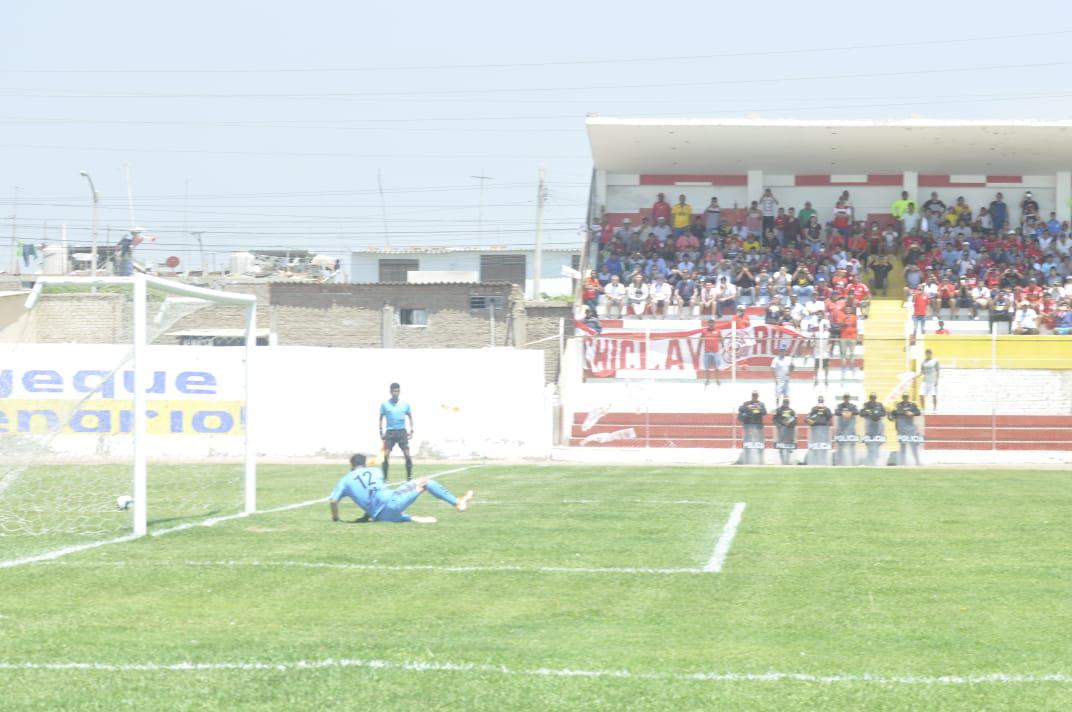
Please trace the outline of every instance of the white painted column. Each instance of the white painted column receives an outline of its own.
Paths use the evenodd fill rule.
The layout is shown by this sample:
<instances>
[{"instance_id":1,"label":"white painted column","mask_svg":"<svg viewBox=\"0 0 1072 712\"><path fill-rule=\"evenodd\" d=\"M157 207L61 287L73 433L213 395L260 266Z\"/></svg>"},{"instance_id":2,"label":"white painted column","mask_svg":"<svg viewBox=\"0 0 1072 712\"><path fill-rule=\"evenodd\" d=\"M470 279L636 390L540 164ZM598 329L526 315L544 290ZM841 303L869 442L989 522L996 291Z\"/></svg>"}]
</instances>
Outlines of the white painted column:
<instances>
[{"instance_id":1,"label":"white painted column","mask_svg":"<svg viewBox=\"0 0 1072 712\"><path fill-rule=\"evenodd\" d=\"M902 188L903 191L907 191L909 195L909 199L916 203L917 211L921 203L921 196L919 195L918 176L918 172L914 171L903 171ZM897 199L901 198L898 194Z\"/></svg>"},{"instance_id":2,"label":"white painted column","mask_svg":"<svg viewBox=\"0 0 1072 712\"><path fill-rule=\"evenodd\" d=\"M1055 208L1058 220L1063 221L1072 219L1072 185L1072 171L1058 171L1056 174L1055 194L1056 198L1056 204Z\"/></svg>"},{"instance_id":3,"label":"white painted column","mask_svg":"<svg viewBox=\"0 0 1072 712\"><path fill-rule=\"evenodd\" d=\"M747 170L747 199L749 204L753 201L757 201L763 196L764 182L764 172L761 170ZM742 207L748 207L748 205Z\"/></svg>"},{"instance_id":4,"label":"white painted column","mask_svg":"<svg viewBox=\"0 0 1072 712\"><path fill-rule=\"evenodd\" d=\"M602 212L606 210L607 200L607 171L598 168L595 172L592 200L593 201L592 212L594 218L594 222L598 222Z\"/></svg>"}]
</instances>

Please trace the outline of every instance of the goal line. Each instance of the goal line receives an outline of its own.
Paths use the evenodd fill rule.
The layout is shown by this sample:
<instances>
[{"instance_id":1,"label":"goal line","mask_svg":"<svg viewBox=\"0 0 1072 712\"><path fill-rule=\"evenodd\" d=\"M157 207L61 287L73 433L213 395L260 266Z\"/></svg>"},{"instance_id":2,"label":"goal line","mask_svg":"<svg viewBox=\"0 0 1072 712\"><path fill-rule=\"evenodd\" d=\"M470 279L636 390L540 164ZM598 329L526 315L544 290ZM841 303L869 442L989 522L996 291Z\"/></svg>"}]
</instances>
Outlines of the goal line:
<instances>
[{"instance_id":1,"label":"goal line","mask_svg":"<svg viewBox=\"0 0 1072 712\"><path fill-rule=\"evenodd\" d=\"M543 667L521 668L482 663L415 661L397 661L374 659L329 658L320 660L209 662L184 661L169 663L160 662L120 663L67 661L61 662L22 662L0 661L0 671L21 671L130 673L151 672L198 673L209 672L261 672L296 673L336 669L361 669L409 672L439 672L556 678L600 678L713 683L775 683L862 684L886 686L935 686L1072 684L1072 673L989 673L944 675L848 673L825 674L771 671L758 673L709 671L678 672L558 668Z\"/></svg>"},{"instance_id":2,"label":"goal line","mask_svg":"<svg viewBox=\"0 0 1072 712\"><path fill-rule=\"evenodd\" d=\"M128 542L140 538L136 533L110 539L70 546L35 555L8 560L0 562L0 569L51 561L76 553L106 546ZM153 531L150 536L158 537L198 527L210 527L217 524L250 516L276 513L303 508L326 502L327 496L315 499L255 511L251 513L245 511L234 514L206 519L201 521L187 523L164 529ZM481 465L471 465L438 472L426 477L433 478L456 473L481 467Z\"/></svg>"}]
</instances>

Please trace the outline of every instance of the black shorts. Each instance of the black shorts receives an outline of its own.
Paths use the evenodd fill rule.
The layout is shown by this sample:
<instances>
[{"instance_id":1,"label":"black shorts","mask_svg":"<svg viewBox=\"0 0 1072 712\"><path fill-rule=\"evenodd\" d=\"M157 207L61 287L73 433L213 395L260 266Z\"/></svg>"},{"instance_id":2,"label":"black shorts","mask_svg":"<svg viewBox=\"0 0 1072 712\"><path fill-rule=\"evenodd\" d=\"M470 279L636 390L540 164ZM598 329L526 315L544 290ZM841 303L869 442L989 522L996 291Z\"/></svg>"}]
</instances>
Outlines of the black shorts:
<instances>
[{"instance_id":1,"label":"black shorts","mask_svg":"<svg viewBox=\"0 0 1072 712\"><path fill-rule=\"evenodd\" d=\"M408 449L408 432L404 429L394 429L392 430L387 430L383 438L384 448L385 452L390 452L397 443L403 450Z\"/></svg>"}]
</instances>

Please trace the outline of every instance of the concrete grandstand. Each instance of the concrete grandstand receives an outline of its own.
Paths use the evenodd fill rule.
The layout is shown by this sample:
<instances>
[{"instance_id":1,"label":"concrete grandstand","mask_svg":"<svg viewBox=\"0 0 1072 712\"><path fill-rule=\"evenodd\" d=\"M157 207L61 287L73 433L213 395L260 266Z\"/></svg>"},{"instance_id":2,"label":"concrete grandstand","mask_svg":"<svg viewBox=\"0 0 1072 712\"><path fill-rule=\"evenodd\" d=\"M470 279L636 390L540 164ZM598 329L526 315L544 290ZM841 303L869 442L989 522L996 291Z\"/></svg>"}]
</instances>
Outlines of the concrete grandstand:
<instances>
[{"instance_id":1,"label":"concrete grandstand","mask_svg":"<svg viewBox=\"0 0 1072 712\"><path fill-rule=\"evenodd\" d=\"M824 121L594 118L586 119L594 166L589 212L590 232L582 297L598 327L577 344L575 382L563 382L562 439L575 447L739 448L741 436L732 413L756 386L773 411L772 360L780 348L793 363L787 390L796 408L805 414L819 396L849 395L858 404L872 391L889 404L904 393L917 400L924 349L933 349L943 365L941 402L921 419L933 458L970 459L985 449L1035 452L1043 462L1072 449L1072 384L1068 379L1072 350L1066 322L1072 322L1072 161L1072 122ZM707 318L718 319L721 377L717 386L704 362L701 329ZM855 348L839 334L845 312L860 318ZM704 301L706 288L727 290L725 303ZM638 272L636 300L614 284L631 282ZM913 305L925 301L925 316L912 322ZM827 318L834 333L814 329ZM811 230L797 216L814 218Z\"/></svg>"}]
</instances>

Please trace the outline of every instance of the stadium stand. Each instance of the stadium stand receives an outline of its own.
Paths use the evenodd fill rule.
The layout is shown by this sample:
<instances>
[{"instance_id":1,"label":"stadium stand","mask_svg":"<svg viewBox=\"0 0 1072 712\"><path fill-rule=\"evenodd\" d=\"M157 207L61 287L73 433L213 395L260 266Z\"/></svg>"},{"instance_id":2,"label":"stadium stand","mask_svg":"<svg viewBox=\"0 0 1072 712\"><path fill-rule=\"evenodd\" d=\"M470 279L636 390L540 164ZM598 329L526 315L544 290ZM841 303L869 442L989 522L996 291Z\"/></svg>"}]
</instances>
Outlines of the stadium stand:
<instances>
[{"instance_id":1,"label":"stadium stand","mask_svg":"<svg viewBox=\"0 0 1072 712\"><path fill-rule=\"evenodd\" d=\"M820 301L829 306L852 291L856 302L868 301L873 293L896 296L921 290L927 297L928 317L986 322L987 329L1002 326L1018 334L1072 333L1072 228L1050 211L1046 220L1031 192L1026 192L1016 211L1010 210L999 191L988 205L974 210L962 196L944 201L939 191L932 191L916 213L915 201L896 201L888 214L869 213L866 220L855 220L850 192L844 190L830 215L818 215L809 200L799 207L780 205L771 193L748 208L721 208L715 196L703 212L693 213L684 193L677 204L691 209L676 228L658 213L667 211L661 193L651 208L638 208L635 213L605 214L599 226L593 226L590 253L595 256L596 272L589 301L601 316L620 316L626 309L604 295L614 277L627 290L638 273L647 293L633 302L633 317L646 318L675 315L682 319L710 313L703 297L704 285L713 285L724 303L766 306L776 300ZM961 328L958 333L973 333L981 329ZM657 307L665 293L666 307Z\"/></svg>"}]
</instances>

